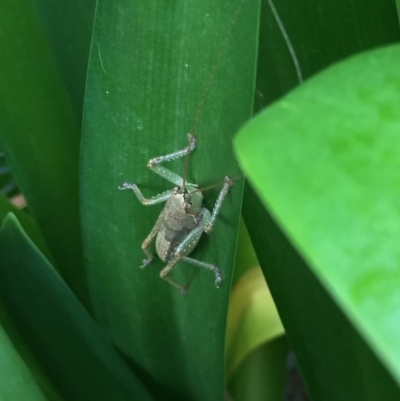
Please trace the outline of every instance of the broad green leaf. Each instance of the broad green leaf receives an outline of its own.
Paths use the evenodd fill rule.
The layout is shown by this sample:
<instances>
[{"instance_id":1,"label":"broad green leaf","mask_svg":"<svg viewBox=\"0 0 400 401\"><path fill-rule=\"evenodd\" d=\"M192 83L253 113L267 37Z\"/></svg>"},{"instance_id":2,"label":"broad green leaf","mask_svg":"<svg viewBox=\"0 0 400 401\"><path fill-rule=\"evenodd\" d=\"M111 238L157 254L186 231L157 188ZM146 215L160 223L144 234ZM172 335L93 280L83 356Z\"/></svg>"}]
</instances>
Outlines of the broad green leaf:
<instances>
[{"instance_id":1,"label":"broad green leaf","mask_svg":"<svg viewBox=\"0 0 400 401\"><path fill-rule=\"evenodd\" d=\"M322 286L301 259L279 229L250 187L246 184L243 205L243 215L262 267L286 330L290 345L294 350L307 385L315 399L336 400L340 398L351 399L387 399L388 392L393 386L386 373L364 342L348 322ZM394 2L377 0L341 0L322 4L319 0L290 4L282 0L275 0L276 7L298 58L304 79L340 59L358 51L397 41L400 37ZM298 84L293 62L281 33L266 1L263 1L257 76L256 112Z\"/></svg>"},{"instance_id":2,"label":"broad green leaf","mask_svg":"<svg viewBox=\"0 0 400 401\"><path fill-rule=\"evenodd\" d=\"M355 57L317 76L267 110L245 127L234 143L242 166L257 191L303 256L310 264L312 271L338 303L346 316L357 329L398 382L400 378L400 364L397 356L400 352L398 314L400 307L398 295L400 249L397 245L399 234L398 194L400 187L400 170L396 150L399 144L400 114L396 106L400 101L400 77L397 66L400 59L400 46L392 46ZM372 357L363 351L365 357L369 358L368 371L362 372L365 382L363 387L371 400L378 399L375 394L383 394L385 399L398 399L400 391ZM285 269L292 269L292 285L302 287L308 273L297 271L298 266L286 264ZM372 370L378 370L379 375L371 375Z\"/></svg>"},{"instance_id":3,"label":"broad green leaf","mask_svg":"<svg viewBox=\"0 0 400 401\"><path fill-rule=\"evenodd\" d=\"M0 14L0 47L4 50L0 59L0 141L19 186L26 198L32 213L41 228L63 276L80 298L88 304L83 268L79 221L78 188L78 163L80 132L80 122L74 114L67 91L54 59L51 48L43 32L43 27L31 0L5 0L2 5L7 11Z\"/></svg>"},{"instance_id":4,"label":"broad green leaf","mask_svg":"<svg viewBox=\"0 0 400 401\"><path fill-rule=\"evenodd\" d=\"M271 340L283 334L284 330L278 314L273 300L264 279L263 274L259 266L256 266L246 272L235 285L232 292L229 307L226 344L227 350L227 375L229 379L246 356L263 343Z\"/></svg>"},{"instance_id":5,"label":"broad green leaf","mask_svg":"<svg viewBox=\"0 0 400 401\"><path fill-rule=\"evenodd\" d=\"M192 130L201 100L205 101L196 131L198 146L189 161L188 179L202 186L220 182L227 175L237 177L238 168L233 155L231 139L233 134L251 115L252 108L259 5L257 1L180 1L175 2L106 0L98 3L91 54L86 95L82 155L82 214L85 250L92 296L97 318L123 352L147 373L149 385L165 397L166 392L175 399L206 400L222 399L224 388L224 343L226 319L242 193L243 180L237 181L222 207L221 214L211 235L203 239L193 254L194 258L219 265L225 278L221 289L215 289L213 272L181 264L170 275L178 281L191 284L186 297L159 277L159 272L164 265L158 258L144 270L139 268L144 257L140 245L150 231L162 209L162 205L145 208L130 191L117 191L122 182L136 182L148 197L174 187L147 168L148 159L187 147L187 133ZM205 192L207 206L211 209L216 200L219 188ZM183 160L176 160L165 166L182 174ZM212 74L214 78L208 86Z\"/></svg>"},{"instance_id":6,"label":"broad green leaf","mask_svg":"<svg viewBox=\"0 0 400 401\"><path fill-rule=\"evenodd\" d=\"M26 235L13 214L8 214L0 232L0 296L13 319L21 335L65 400L84 401L92 399L99 400L150 400L148 393L102 331L98 327L65 283Z\"/></svg>"},{"instance_id":7,"label":"broad green leaf","mask_svg":"<svg viewBox=\"0 0 400 401\"><path fill-rule=\"evenodd\" d=\"M21 358L1 325L0 326L0 370L2 373L0 376L0 399L7 401L47 401L46 397L44 396L36 382Z\"/></svg>"}]
</instances>

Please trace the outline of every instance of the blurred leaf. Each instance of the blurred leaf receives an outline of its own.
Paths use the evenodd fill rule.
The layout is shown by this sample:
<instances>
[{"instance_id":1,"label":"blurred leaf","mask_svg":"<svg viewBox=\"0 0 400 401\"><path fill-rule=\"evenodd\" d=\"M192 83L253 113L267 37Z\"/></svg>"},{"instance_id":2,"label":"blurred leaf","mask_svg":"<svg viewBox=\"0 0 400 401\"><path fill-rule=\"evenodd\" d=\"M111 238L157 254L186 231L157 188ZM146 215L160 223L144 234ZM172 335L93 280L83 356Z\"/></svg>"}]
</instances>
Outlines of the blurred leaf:
<instances>
[{"instance_id":1,"label":"blurred leaf","mask_svg":"<svg viewBox=\"0 0 400 401\"><path fill-rule=\"evenodd\" d=\"M232 285L234 286L239 279L251 268L258 264L257 256L254 249L246 226L243 218L241 216L240 220L236 254L235 266L233 280Z\"/></svg>"},{"instance_id":2,"label":"blurred leaf","mask_svg":"<svg viewBox=\"0 0 400 401\"><path fill-rule=\"evenodd\" d=\"M396 15L396 7L395 0L341 0L331 1L309 0L293 4L285 0L273 0L297 58L304 78L309 77L331 64L355 53L400 40L399 22ZM287 45L268 4L268 0L263 0L260 29L260 39L257 74L255 111L260 110L299 84L292 58Z\"/></svg>"},{"instance_id":3,"label":"blurred leaf","mask_svg":"<svg viewBox=\"0 0 400 401\"><path fill-rule=\"evenodd\" d=\"M400 47L396 46L360 55L329 70L308 82L260 115L242 130L235 143L236 150L244 170L261 196L306 259L310 261L313 269L350 319L396 378L400 380L399 341L398 313L400 306L397 291L399 284L398 262L400 253L397 243L399 235L399 203L397 194L400 188L400 170L396 151L400 126L400 113L396 107L400 100L400 77L397 66L400 59ZM378 386L376 377L363 386L369 389L370 399L378 399L373 391L383 391L384 399L398 399L400 391L384 374ZM369 369L382 369L371 359ZM294 285L300 285L300 281L294 280ZM329 343L331 351L335 344Z\"/></svg>"},{"instance_id":4,"label":"blurred leaf","mask_svg":"<svg viewBox=\"0 0 400 401\"><path fill-rule=\"evenodd\" d=\"M6 401L45 401L46 399L29 371L12 344L2 326L0 324L0 370L2 373L0 376L0 399Z\"/></svg>"},{"instance_id":5,"label":"blurred leaf","mask_svg":"<svg viewBox=\"0 0 400 401\"><path fill-rule=\"evenodd\" d=\"M5 0L2 7L8 11L0 14L0 47L4 49L0 62L0 141L19 186L26 198L32 213L41 228L63 276L80 298L88 304L82 257L78 202L78 163L80 132L80 123L74 113L61 76L58 71L50 46L45 36L35 8L30 0Z\"/></svg>"},{"instance_id":6,"label":"blurred leaf","mask_svg":"<svg viewBox=\"0 0 400 401\"><path fill-rule=\"evenodd\" d=\"M47 37L50 43L52 52L66 89L72 102L73 107L79 123L82 117L85 85L90 46L92 34L96 0L32 0L35 4L42 22Z\"/></svg>"},{"instance_id":7,"label":"blurred leaf","mask_svg":"<svg viewBox=\"0 0 400 401\"><path fill-rule=\"evenodd\" d=\"M327 401L341 399L386 399L391 388L396 395L397 388L356 331L352 327L313 274L279 229L250 187L246 184L243 205L243 215L257 254L287 333L290 344L294 351L309 388L315 398ZM323 2L316 0L292 4L282 0L275 0L276 7L299 60L305 78L334 62L358 51L399 40L399 26L394 1L366 0L339 0L335 2ZM262 10L260 40L257 75L256 112L298 84L290 53L268 5L264 0Z\"/></svg>"},{"instance_id":8,"label":"blurred leaf","mask_svg":"<svg viewBox=\"0 0 400 401\"><path fill-rule=\"evenodd\" d=\"M192 257L220 265L224 279L223 288L216 290L212 272L181 264L171 275L178 281L189 283L190 288L186 298L158 276L164 264L158 259L144 270L139 269L143 256L140 246L154 224L163 205L146 208L129 192L121 192L116 188L125 181L136 182L148 197L173 187L147 168L148 159L187 147L187 132L192 129L202 97L214 65L216 78L211 82L197 129L198 146L189 163L189 180L202 186L219 182L227 175L237 177L238 169L231 146L232 135L252 113L259 1L178 1L174 2L105 0L98 3L93 42L98 44L91 52L85 104L84 133L82 147L82 210L85 250L93 299L98 320L128 357L146 373L149 385L159 397L190 400L222 400L224 389L224 344L226 319L240 209L243 180L236 183L223 205L220 217L211 236L202 240ZM219 192L218 188L206 192L208 208L212 208ZM178 173L182 172L183 160L177 160L166 165ZM239 3L243 6L233 26Z\"/></svg>"},{"instance_id":9,"label":"blurred leaf","mask_svg":"<svg viewBox=\"0 0 400 401\"><path fill-rule=\"evenodd\" d=\"M288 352L288 346L285 336L281 336L273 340L265 343L250 352L239 366L228 383L228 389L231 396L234 401L282 401L284 392L285 368L286 357Z\"/></svg>"},{"instance_id":10,"label":"blurred leaf","mask_svg":"<svg viewBox=\"0 0 400 401\"><path fill-rule=\"evenodd\" d=\"M109 340L100 330L74 295L26 235L13 214L8 214L0 232L0 295L28 346L33 352L65 400L77 401L98 400L130 400L134 399L149 400L148 393L114 348Z\"/></svg>"},{"instance_id":11,"label":"blurred leaf","mask_svg":"<svg viewBox=\"0 0 400 401\"><path fill-rule=\"evenodd\" d=\"M52 264L53 258L41 231L34 220L27 214L16 207L8 200L6 196L0 194L0 224L7 214L11 212L17 216L24 230L30 238L44 255Z\"/></svg>"},{"instance_id":12,"label":"blurred leaf","mask_svg":"<svg viewBox=\"0 0 400 401\"><path fill-rule=\"evenodd\" d=\"M3 153L0 148L0 193L10 197L16 193L17 187L16 183L11 173L11 169L10 168L6 162L4 153Z\"/></svg>"},{"instance_id":13,"label":"blurred leaf","mask_svg":"<svg viewBox=\"0 0 400 401\"><path fill-rule=\"evenodd\" d=\"M0 322L5 332L19 356L28 369L47 400L52 401L63 401L39 362L28 346L20 332L16 326L12 317L7 309L1 300L0 305Z\"/></svg>"},{"instance_id":14,"label":"blurred leaf","mask_svg":"<svg viewBox=\"0 0 400 401\"><path fill-rule=\"evenodd\" d=\"M229 308L227 330L226 346L227 350L227 363L226 365L228 381L246 355L250 353L264 342L269 341L283 334L284 330L272 298L259 265L246 272L236 284L232 291Z\"/></svg>"}]
</instances>

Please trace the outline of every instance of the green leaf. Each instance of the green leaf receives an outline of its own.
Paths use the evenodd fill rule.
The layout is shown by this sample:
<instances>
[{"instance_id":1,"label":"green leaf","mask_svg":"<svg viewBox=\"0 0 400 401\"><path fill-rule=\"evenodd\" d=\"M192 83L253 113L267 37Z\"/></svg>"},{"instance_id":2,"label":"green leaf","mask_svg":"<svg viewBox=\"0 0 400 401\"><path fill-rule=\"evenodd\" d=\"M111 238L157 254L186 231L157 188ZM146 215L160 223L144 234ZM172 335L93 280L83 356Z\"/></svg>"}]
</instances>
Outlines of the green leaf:
<instances>
[{"instance_id":1,"label":"green leaf","mask_svg":"<svg viewBox=\"0 0 400 401\"><path fill-rule=\"evenodd\" d=\"M237 177L238 169L231 146L232 135L252 113L259 1L196 2L116 1L99 1L96 17L93 42L99 44L91 51L85 106L84 131L82 147L82 214L85 249L93 300L97 318L125 354L148 373L149 384L165 398L165 392L175 399L208 400L222 399L224 388L224 342L229 293L233 267L243 181L237 182L224 203L213 233L202 241L193 254L194 258L219 265L225 278L221 289L215 289L213 273L181 263L170 275L178 281L191 284L187 297L158 277L164 264L158 258L144 270L139 269L144 256L140 245L150 231L163 205L145 208L130 191L119 192L117 188L125 181L138 183L145 196L152 196L174 186L147 169L148 159L187 147L187 134L193 127L197 111L214 66L215 72L196 131L198 145L189 162L189 180L202 186L220 182L227 175ZM206 192L207 208L213 208L219 188ZM178 173L182 172L183 160L177 160L165 165ZM233 24L240 3L242 8Z\"/></svg>"},{"instance_id":2,"label":"green leaf","mask_svg":"<svg viewBox=\"0 0 400 401\"><path fill-rule=\"evenodd\" d=\"M8 401L18 401L22 400L27 401L45 401L46 399L29 371L8 337L2 326L0 324L0 369L2 373L0 376L0 399Z\"/></svg>"},{"instance_id":3,"label":"green leaf","mask_svg":"<svg viewBox=\"0 0 400 401\"><path fill-rule=\"evenodd\" d=\"M53 54L59 71L61 75L70 98L78 121L82 119L84 94L89 53L92 34L96 0L32 0L35 4L42 22L47 37L50 43Z\"/></svg>"},{"instance_id":4,"label":"green leaf","mask_svg":"<svg viewBox=\"0 0 400 401\"><path fill-rule=\"evenodd\" d=\"M339 0L321 3L321 0L309 0L305 2L298 2L294 5L286 0L273 0L292 47L297 57L303 78L307 78L333 63L358 52L400 40L399 22L396 13L396 3L392 0L387 1L377 0ZM255 110L260 110L299 84L293 60L287 45L268 4L269 0L263 0L262 7L260 30L260 40L257 75Z\"/></svg>"},{"instance_id":5,"label":"green leaf","mask_svg":"<svg viewBox=\"0 0 400 401\"><path fill-rule=\"evenodd\" d=\"M53 258L41 231L36 223L28 214L21 210L20 210L10 202L6 196L0 194L0 222L2 222L6 215L11 212L17 216L24 230L30 238L51 263L53 263Z\"/></svg>"},{"instance_id":6,"label":"green leaf","mask_svg":"<svg viewBox=\"0 0 400 401\"><path fill-rule=\"evenodd\" d=\"M257 265L259 265L256 254L254 249L246 226L243 218L240 219L236 255L235 266L233 280L232 285L234 286L237 282L248 270Z\"/></svg>"},{"instance_id":7,"label":"green leaf","mask_svg":"<svg viewBox=\"0 0 400 401\"><path fill-rule=\"evenodd\" d=\"M8 11L0 14L0 47L4 49L0 62L0 141L19 186L26 198L32 213L41 228L63 276L80 298L88 304L84 277L79 220L78 189L78 169L80 130L80 123L73 111L62 77L59 73L48 41L45 36L35 8L30 0L5 0L4 7Z\"/></svg>"},{"instance_id":8,"label":"green leaf","mask_svg":"<svg viewBox=\"0 0 400 401\"><path fill-rule=\"evenodd\" d=\"M262 267L286 330L290 345L294 350L308 387L314 398L326 401L343 399L387 399L389 388L397 396L397 390L365 343L349 324L341 312L279 229L250 187L246 185L244 194L243 215ZM399 26L393 1L385 2L378 0L339 0L335 2L325 2L322 7L319 0L290 4L282 0L275 0L276 7L299 60L301 69L305 78L338 60L359 51L399 40ZM256 112L298 84L293 62L285 42L266 1L263 1L257 76Z\"/></svg>"},{"instance_id":9,"label":"green leaf","mask_svg":"<svg viewBox=\"0 0 400 401\"><path fill-rule=\"evenodd\" d=\"M50 401L62 401L62 399L47 375L42 366L38 361L35 355L34 355L16 326L14 321L9 311L1 300L0 307L0 321L5 333L9 338L15 350L19 355L20 359L22 359L24 363L43 393L46 399Z\"/></svg>"},{"instance_id":10,"label":"green leaf","mask_svg":"<svg viewBox=\"0 0 400 401\"><path fill-rule=\"evenodd\" d=\"M246 356L263 343L271 340L283 334L284 330L278 314L273 300L264 279L263 274L259 266L256 266L246 272L236 284L232 291L229 308L226 343L227 351L227 375L229 379Z\"/></svg>"},{"instance_id":11,"label":"green leaf","mask_svg":"<svg viewBox=\"0 0 400 401\"><path fill-rule=\"evenodd\" d=\"M14 215L9 213L0 232L0 295L22 336L62 395L66 400L85 401L90 399L103 400L150 400L148 393L110 342L94 322L65 283L25 234Z\"/></svg>"},{"instance_id":12,"label":"green leaf","mask_svg":"<svg viewBox=\"0 0 400 401\"><path fill-rule=\"evenodd\" d=\"M341 307L346 316L362 335L396 380L400 380L400 364L397 356L400 352L398 319L399 301L397 294L398 288L400 249L397 242L399 236L398 213L398 194L400 186L400 170L396 150L399 145L400 114L396 106L400 100L400 78L397 67L400 56L400 46L393 46L364 54L342 63L311 80L260 115L244 128L234 143L242 166L257 191L303 256L310 264L314 273ZM384 395L384 399L397 399L400 393L399 389L358 339L355 348L367 361L368 371L360 372L365 382L362 387L371 399L378 399L376 394ZM303 288L303 297L311 293L312 287L306 289L307 273L294 264L285 263L284 268L291 277L292 285ZM326 338L325 347L335 354L346 366L347 359L341 344L329 343ZM352 376L353 384L346 383L348 394L358 385ZM310 387L313 397L317 398L318 389ZM284 324L290 318L281 314ZM329 322L317 321L321 326Z\"/></svg>"},{"instance_id":13,"label":"green leaf","mask_svg":"<svg viewBox=\"0 0 400 401\"><path fill-rule=\"evenodd\" d=\"M282 401L286 382L286 363L288 352L288 345L285 336L281 336L273 340L266 342L248 354L244 360L239 366L228 383L228 390L232 399L236 401Z\"/></svg>"},{"instance_id":14,"label":"green leaf","mask_svg":"<svg viewBox=\"0 0 400 401\"><path fill-rule=\"evenodd\" d=\"M11 173L11 170L6 161L5 156L2 150L0 148L0 193L1 193L9 197L11 197L17 193L17 186L15 181Z\"/></svg>"}]
</instances>

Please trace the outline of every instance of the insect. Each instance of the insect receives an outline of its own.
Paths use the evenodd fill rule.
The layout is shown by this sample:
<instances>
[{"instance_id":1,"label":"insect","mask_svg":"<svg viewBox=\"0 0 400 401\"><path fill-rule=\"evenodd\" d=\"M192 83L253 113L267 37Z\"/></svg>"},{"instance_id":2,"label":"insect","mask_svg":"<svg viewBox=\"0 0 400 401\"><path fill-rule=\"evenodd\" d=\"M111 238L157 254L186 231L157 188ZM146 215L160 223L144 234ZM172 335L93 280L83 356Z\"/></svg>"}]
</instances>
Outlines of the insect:
<instances>
[{"instance_id":1,"label":"insect","mask_svg":"<svg viewBox=\"0 0 400 401\"><path fill-rule=\"evenodd\" d=\"M223 280L220 269L215 265L194 259L188 256L195 248L204 232L209 234L213 228L224 200L234 180L226 176L212 213L204 205L204 198L201 191L196 184L186 183L186 168L189 154L196 148L197 141L194 134L188 134L189 145L181 150L151 159L148 163L148 167L165 179L176 185L174 189L166 191L153 197L146 199L136 184L130 183L125 183L118 189L123 190L132 190L143 205L152 205L163 202L167 202L150 233L141 245L146 256L141 267L146 266L155 258L149 249L152 240L156 237L156 250L158 255L167 265L160 271L160 276L174 286L180 289L185 294L187 290L187 286L176 282L169 277L169 273L178 263L182 261L213 271L215 275L215 284L217 289ZM191 132L194 133L202 111L207 94L210 88L224 48L240 13L242 6L246 0L241 0L221 47L214 64L198 108L193 128ZM283 35L294 62L299 81L302 82L302 76L297 58L288 36L272 0L267 0L270 6L277 23ZM186 157L185 167L183 178L160 164L181 157Z\"/></svg>"},{"instance_id":2,"label":"insect","mask_svg":"<svg viewBox=\"0 0 400 401\"><path fill-rule=\"evenodd\" d=\"M156 236L156 251L161 260L167 263L160 273L160 277L164 279L174 286L186 294L188 286L176 282L168 276L171 270L181 261L213 271L215 275L215 284L217 289L223 280L220 269L215 265L192 258L188 256L197 245L203 233L209 234L212 230L223 202L234 180L226 176L212 213L204 205L204 197L196 184L187 183L186 179L160 165L165 162L182 157L186 157L195 149L197 141L194 135L188 134L189 145L183 149L169 154L151 159L148 163L148 167L165 179L176 185L176 187L150 198L146 199L136 184L130 183L125 183L118 189L123 190L132 190L143 205L152 205L166 201L166 204L150 233L141 245L146 256L140 268L147 266L154 258L149 248L152 241Z\"/></svg>"}]
</instances>

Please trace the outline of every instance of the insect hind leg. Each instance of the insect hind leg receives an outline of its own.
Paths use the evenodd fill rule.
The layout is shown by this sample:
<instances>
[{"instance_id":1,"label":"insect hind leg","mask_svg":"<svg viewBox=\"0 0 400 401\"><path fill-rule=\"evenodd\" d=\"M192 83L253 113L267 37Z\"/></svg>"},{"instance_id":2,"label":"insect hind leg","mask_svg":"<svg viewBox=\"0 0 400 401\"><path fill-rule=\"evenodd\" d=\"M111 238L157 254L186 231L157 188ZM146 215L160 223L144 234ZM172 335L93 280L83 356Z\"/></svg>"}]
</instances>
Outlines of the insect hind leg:
<instances>
[{"instance_id":1,"label":"insect hind leg","mask_svg":"<svg viewBox=\"0 0 400 401\"><path fill-rule=\"evenodd\" d=\"M215 265L205 262L199 261L199 260L188 257L182 257L182 261L184 261L190 264L194 265L198 267L207 269L213 271L215 275L215 285L218 289L223 280L219 267Z\"/></svg>"}]
</instances>

